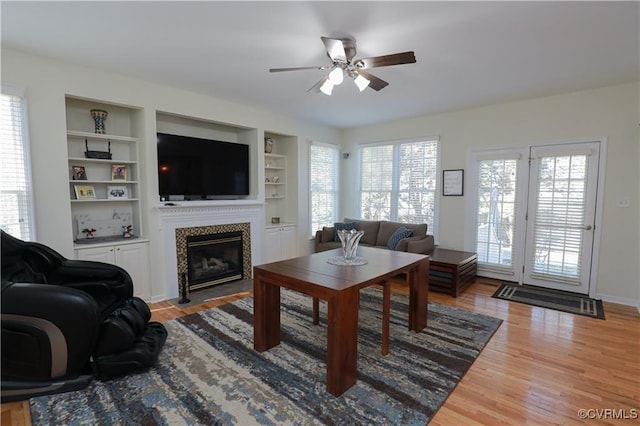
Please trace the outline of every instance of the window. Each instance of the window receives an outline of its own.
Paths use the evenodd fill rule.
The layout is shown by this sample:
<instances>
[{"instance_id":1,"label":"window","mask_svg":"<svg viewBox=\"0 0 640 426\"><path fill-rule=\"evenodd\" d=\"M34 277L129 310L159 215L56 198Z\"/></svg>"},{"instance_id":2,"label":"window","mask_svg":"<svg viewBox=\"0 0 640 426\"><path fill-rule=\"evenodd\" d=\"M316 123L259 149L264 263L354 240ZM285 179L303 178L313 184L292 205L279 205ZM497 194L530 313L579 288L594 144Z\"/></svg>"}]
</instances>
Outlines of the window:
<instances>
[{"instance_id":1,"label":"window","mask_svg":"<svg viewBox=\"0 0 640 426\"><path fill-rule=\"evenodd\" d=\"M360 152L360 214L363 219L374 220L389 220L410 223L427 223L430 234L436 230L437 218L436 192L439 175L438 171L439 145L437 138L428 140L403 142L361 147Z\"/></svg>"},{"instance_id":2,"label":"window","mask_svg":"<svg viewBox=\"0 0 640 426\"><path fill-rule=\"evenodd\" d=\"M30 162L28 144L26 118L26 102L24 91L13 87L3 85L0 104L0 202L0 228L12 235L23 240L34 240L33 206Z\"/></svg>"},{"instance_id":3,"label":"window","mask_svg":"<svg viewBox=\"0 0 640 426\"><path fill-rule=\"evenodd\" d=\"M324 226L333 226L333 223L337 221L338 203L338 184L339 158L340 152L339 147L332 145L316 143L312 143L310 147L310 174L311 228L312 233L320 229Z\"/></svg>"}]
</instances>

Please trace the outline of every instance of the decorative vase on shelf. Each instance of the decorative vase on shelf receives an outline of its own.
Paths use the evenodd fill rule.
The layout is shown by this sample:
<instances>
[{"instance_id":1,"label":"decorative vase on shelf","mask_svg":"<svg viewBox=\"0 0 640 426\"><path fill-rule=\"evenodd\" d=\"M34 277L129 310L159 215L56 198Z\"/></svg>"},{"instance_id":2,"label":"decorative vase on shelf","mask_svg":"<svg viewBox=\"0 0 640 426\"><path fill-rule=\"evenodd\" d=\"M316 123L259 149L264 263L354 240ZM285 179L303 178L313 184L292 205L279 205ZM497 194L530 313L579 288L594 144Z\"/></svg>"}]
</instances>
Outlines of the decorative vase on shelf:
<instances>
[{"instance_id":1,"label":"decorative vase on shelf","mask_svg":"<svg viewBox=\"0 0 640 426\"><path fill-rule=\"evenodd\" d=\"M105 121L109 112L103 110L97 109L91 109L90 112L93 119L94 119L95 131L96 134L105 134Z\"/></svg>"},{"instance_id":2,"label":"decorative vase on shelf","mask_svg":"<svg viewBox=\"0 0 640 426\"><path fill-rule=\"evenodd\" d=\"M265 139L264 149L265 153L272 153L274 142L273 138L267 137Z\"/></svg>"}]
</instances>

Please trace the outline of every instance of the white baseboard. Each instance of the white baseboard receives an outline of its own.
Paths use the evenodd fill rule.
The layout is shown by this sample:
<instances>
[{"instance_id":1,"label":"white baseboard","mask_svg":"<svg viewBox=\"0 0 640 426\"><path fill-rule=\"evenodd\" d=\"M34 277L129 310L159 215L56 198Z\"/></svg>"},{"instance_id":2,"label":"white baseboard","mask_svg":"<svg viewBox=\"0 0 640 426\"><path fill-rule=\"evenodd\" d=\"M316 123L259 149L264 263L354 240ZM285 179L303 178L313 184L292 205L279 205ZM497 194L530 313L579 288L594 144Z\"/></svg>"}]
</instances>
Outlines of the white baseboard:
<instances>
[{"instance_id":1,"label":"white baseboard","mask_svg":"<svg viewBox=\"0 0 640 426\"><path fill-rule=\"evenodd\" d=\"M608 302L622 305L635 307L640 314L640 301L637 300L607 295L598 293L595 297L604 301Z\"/></svg>"}]
</instances>

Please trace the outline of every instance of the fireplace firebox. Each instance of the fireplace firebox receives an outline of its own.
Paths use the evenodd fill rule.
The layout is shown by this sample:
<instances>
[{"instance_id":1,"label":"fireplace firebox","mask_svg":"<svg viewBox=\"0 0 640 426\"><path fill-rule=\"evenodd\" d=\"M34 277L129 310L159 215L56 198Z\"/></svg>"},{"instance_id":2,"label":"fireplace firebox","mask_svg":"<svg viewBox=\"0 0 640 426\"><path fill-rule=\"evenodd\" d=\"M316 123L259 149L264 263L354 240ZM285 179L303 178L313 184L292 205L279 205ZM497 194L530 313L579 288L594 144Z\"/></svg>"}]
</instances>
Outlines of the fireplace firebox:
<instances>
[{"instance_id":1,"label":"fireplace firebox","mask_svg":"<svg viewBox=\"0 0 640 426\"><path fill-rule=\"evenodd\" d=\"M236 224L202 226L176 229L176 244L179 284L182 292L188 293L208 288L216 285L238 281L246 280L251 278L251 252L250 223L238 223Z\"/></svg>"},{"instance_id":2,"label":"fireplace firebox","mask_svg":"<svg viewBox=\"0 0 640 426\"><path fill-rule=\"evenodd\" d=\"M243 279L242 232L229 232L209 235L187 236L187 257L189 292L220 284Z\"/></svg>"}]
</instances>

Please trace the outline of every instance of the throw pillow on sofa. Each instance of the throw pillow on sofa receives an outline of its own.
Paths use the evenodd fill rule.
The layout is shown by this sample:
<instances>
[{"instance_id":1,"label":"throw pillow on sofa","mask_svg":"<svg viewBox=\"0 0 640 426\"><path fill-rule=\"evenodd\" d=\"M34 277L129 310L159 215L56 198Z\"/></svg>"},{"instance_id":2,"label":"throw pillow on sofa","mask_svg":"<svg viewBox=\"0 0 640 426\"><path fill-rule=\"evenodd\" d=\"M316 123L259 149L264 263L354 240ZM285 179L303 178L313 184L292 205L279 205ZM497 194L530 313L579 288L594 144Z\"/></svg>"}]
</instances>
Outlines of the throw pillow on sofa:
<instances>
[{"instance_id":1,"label":"throw pillow on sofa","mask_svg":"<svg viewBox=\"0 0 640 426\"><path fill-rule=\"evenodd\" d=\"M339 237L338 232L340 230L344 230L348 231L352 230L356 230L356 223L354 222L349 222L345 223L339 222L337 222L333 224L335 229L334 240L335 242L339 242L341 241Z\"/></svg>"},{"instance_id":2,"label":"throw pillow on sofa","mask_svg":"<svg viewBox=\"0 0 640 426\"><path fill-rule=\"evenodd\" d=\"M410 237L413 233L413 230L409 229L405 227L400 227L395 231L389 239L387 245L390 250L395 250L398 244L402 239Z\"/></svg>"}]
</instances>

